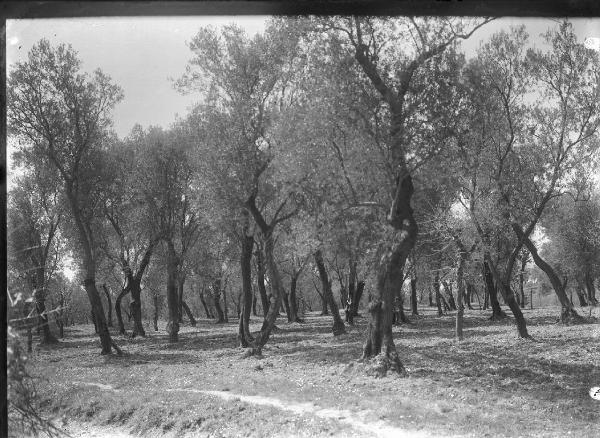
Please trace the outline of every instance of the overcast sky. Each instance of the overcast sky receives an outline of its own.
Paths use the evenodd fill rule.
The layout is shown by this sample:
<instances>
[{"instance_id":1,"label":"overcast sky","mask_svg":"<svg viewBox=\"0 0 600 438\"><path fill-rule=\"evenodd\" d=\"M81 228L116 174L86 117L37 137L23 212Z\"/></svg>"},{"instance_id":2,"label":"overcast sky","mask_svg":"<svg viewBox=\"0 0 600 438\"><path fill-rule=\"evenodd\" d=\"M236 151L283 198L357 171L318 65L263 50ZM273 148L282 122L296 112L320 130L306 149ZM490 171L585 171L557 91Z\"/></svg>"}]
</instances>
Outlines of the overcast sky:
<instances>
[{"instance_id":1,"label":"overcast sky","mask_svg":"<svg viewBox=\"0 0 600 438\"><path fill-rule=\"evenodd\" d=\"M7 65L9 70L12 63L25 60L31 47L42 38L48 38L52 44L69 43L78 52L85 70L91 71L99 67L124 89L125 97L113 112L114 128L119 136L127 136L134 124L167 126L175 120L175 114L184 115L197 96L183 96L173 89L170 78L178 78L184 71L191 54L186 44L197 32L200 27L210 25L218 26L233 22L244 28L249 35L262 31L267 16L201 16L197 17L173 17L161 18L151 17L7 20ZM525 24L533 42L539 42L539 35L555 23L548 19L501 18L481 28L463 46L467 53L472 53L481 42L500 29L517 24ZM600 19L574 19L574 24L579 38L600 37Z\"/></svg>"}]
</instances>

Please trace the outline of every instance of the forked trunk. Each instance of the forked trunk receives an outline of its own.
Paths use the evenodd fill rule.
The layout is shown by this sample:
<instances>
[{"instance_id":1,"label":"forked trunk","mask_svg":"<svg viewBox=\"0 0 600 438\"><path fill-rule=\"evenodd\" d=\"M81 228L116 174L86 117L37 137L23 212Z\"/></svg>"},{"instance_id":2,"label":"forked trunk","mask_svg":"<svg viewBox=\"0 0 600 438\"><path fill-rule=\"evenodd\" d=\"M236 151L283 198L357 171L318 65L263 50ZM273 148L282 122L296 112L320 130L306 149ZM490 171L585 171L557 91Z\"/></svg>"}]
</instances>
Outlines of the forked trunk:
<instances>
[{"instance_id":1,"label":"forked trunk","mask_svg":"<svg viewBox=\"0 0 600 438\"><path fill-rule=\"evenodd\" d=\"M314 254L315 261L321 281L323 293L323 296L332 312L333 320L332 332L333 332L334 337L345 333L345 324L340 316L338 308L332 293L331 286L324 263L322 253L319 248Z\"/></svg>"}]
</instances>

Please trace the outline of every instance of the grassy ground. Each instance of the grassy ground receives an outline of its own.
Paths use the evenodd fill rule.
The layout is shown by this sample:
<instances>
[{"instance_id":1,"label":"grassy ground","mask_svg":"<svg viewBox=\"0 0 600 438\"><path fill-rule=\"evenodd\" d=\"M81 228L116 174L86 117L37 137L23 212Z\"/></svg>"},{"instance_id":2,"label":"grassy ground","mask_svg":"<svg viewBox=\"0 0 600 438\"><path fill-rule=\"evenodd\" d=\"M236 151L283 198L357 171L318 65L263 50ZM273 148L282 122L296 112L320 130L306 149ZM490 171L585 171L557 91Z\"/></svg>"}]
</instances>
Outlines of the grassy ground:
<instances>
[{"instance_id":1,"label":"grassy ground","mask_svg":"<svg viewBox=\"0 0 600 438\"><path fill-rule=\"evenodd\" d=\"M149 331L147 339L129 339L115 334L115 340L127 353L123 356L100 356L99 343L91 325L68 328L59 346L37 347L29 363L43 401L44 411L74 436L188 436L241 437L398 436L402 430L408 436L539 437L600 437L600 403L589 396L589 388L600 385L600 327L597 323L569 326L555 324L558 308L524 311L533 340L518 340L513 322L488 322L488 311L466 311L465 340L458 344L453 338L453 314L439 318L429 309L420 309L424 315L412 318L412 323L394 328L396 344L410 377L405 378L389 377L378 379L366 376L359 359L367 320L359 317L346 334L335 338L331 335L331 316L308 315L306 324L287 324L282 317L261 358L242 358L243 351L236 346L237 322L219 325L201 319L196 327L182 327L179 344L169 345L166 333ZM260 326L257 318L252 328Z\"/></svg>"}]
</instances>

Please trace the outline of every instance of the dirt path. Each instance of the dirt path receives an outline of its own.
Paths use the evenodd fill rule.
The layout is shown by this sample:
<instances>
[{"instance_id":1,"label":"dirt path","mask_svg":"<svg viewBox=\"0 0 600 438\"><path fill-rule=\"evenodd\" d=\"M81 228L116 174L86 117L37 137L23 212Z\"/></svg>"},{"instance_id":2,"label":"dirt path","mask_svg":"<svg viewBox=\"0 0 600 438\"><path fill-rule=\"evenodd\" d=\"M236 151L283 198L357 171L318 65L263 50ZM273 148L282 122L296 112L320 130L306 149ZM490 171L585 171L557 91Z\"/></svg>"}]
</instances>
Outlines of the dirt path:
<instances>
[{"instance_id":1,"label":"dirt path","mask_svg":"<svg viewBox=\"0 0 600 438\"><path fill-rule=\"evenodd\" d=\"M171 392L187 392L204 394L214 396L228 401L233 400L255 405L274 407L283 410L292 412L297 415L313 415L320 418L336 421L347 425L359 431L382 438L396 438L400 437L411 438L432 438L433 435L420 431L410 431L391 426L382 421L372 421L367 418L372 415L367 411L351 412L353 411L328 408L322 408L311 403L297 403L285 401L275 398L260 396L252 396L223 391L188 389L180 389L176 388L165 390ZM62 429L75 438L85 437L98 438L109 436L119 438L131 438L131 435L117 429L102 428L83 424L72 424ZM94 386L103 390L119 392L119 390L109 385L92 382L73 382L80 384Z\"/></svg>"},{"instance_id":2,"label":"dirt path","mask_svg":"<svg viewBox=\"0 0 600 438\"><path fill-rule=\"evenodd\" d=\"M408 431L404 429L393 427L382 421L370 421L367 419L370 414L366 411L355 412L330 408L321 408L311 403L296 403L284 401L274 398L259 396L251 396L222 391L187 389L171 389L167 391L201 393L221 398L227 400L238 400L246 403L274 407L283 410L290 411L298 415L310 414L325 419L333 420L348 425L357 430L383 438L397 438L401 437L412 438L430 438L434 435L419 431Z\"/></svg>"}]
</instances>

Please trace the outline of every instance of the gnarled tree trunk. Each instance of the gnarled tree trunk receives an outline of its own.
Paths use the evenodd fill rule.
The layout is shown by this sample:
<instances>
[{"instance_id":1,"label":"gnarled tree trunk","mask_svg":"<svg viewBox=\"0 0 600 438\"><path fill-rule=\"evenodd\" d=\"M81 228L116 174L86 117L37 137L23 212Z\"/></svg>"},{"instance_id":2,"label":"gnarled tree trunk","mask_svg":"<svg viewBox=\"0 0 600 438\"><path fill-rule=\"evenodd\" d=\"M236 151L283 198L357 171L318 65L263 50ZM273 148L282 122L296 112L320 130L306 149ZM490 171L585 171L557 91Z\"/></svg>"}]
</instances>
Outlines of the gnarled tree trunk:
<instances>
[{"instance_id":1,"label":"gnarled tree trunk","mask_svg":"<svg viewBox=\"0 0 600 438\"><path fill-rule=\"evenodd\" d=\"M377 285L369 304L370 319L367 331L367 337L363 349L363 359L372 358L381 355L376 370L376 375L385 375L390 369L402 375L406 372L398 356L392 336L392 324L393 302L395 294L402 286L404 279L403 273L406 260L416 241L418 230L410 204L411 199L414 189L411 176L407 173L403 178L399 179L389 217L390 224L397 233L392 244L387 244L383 251L377 277Z\"/></svg>"}]
</instances>

